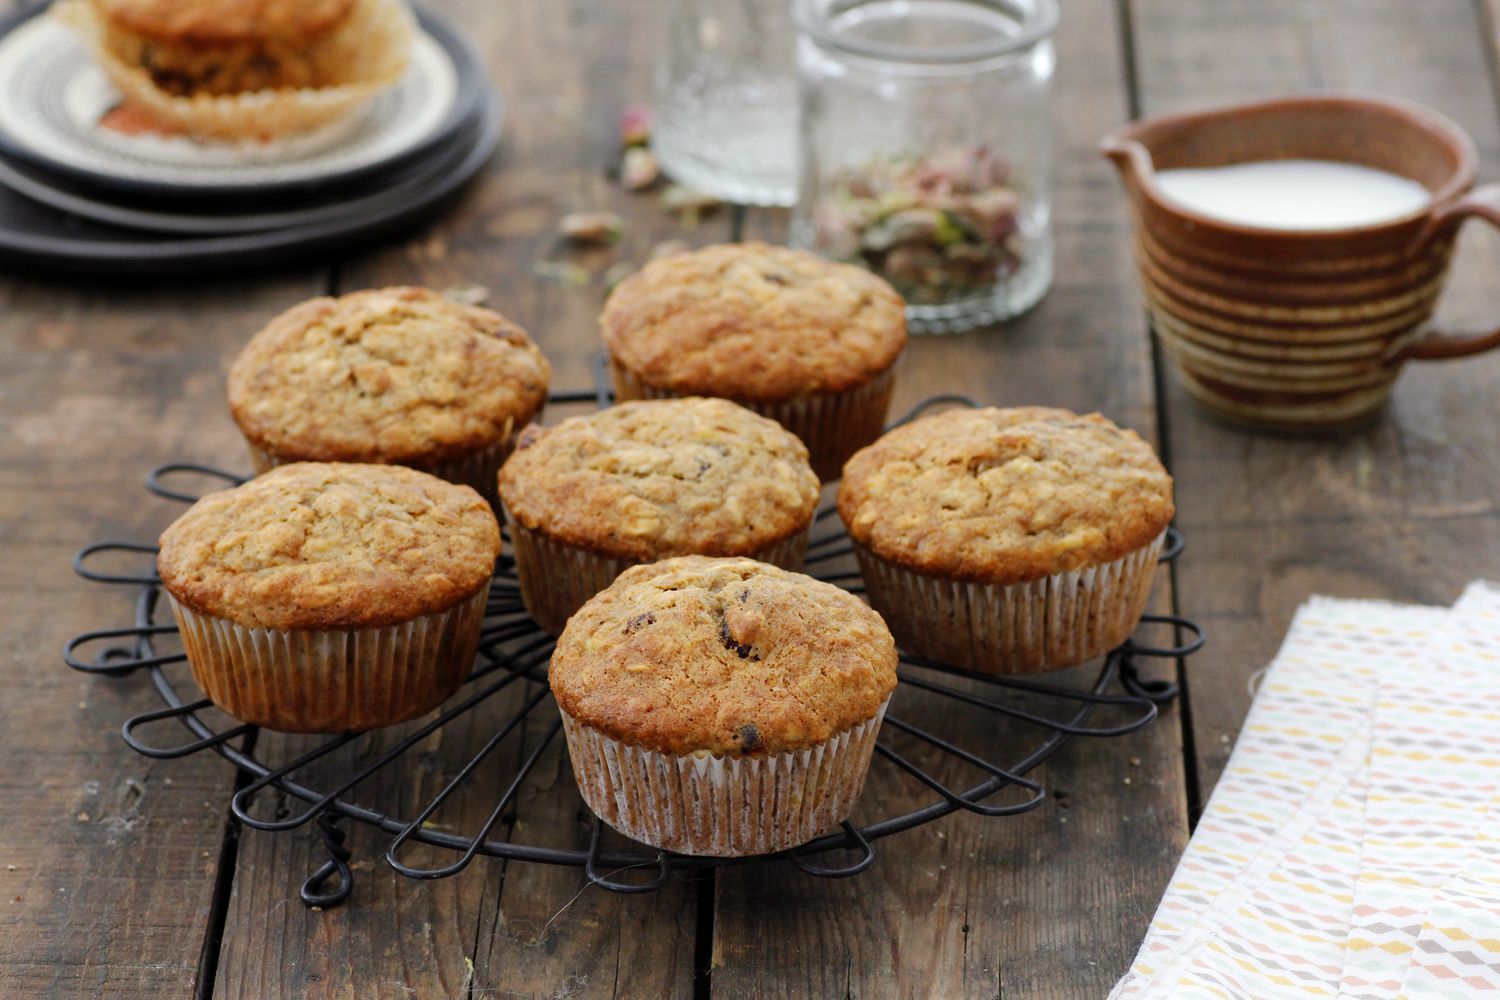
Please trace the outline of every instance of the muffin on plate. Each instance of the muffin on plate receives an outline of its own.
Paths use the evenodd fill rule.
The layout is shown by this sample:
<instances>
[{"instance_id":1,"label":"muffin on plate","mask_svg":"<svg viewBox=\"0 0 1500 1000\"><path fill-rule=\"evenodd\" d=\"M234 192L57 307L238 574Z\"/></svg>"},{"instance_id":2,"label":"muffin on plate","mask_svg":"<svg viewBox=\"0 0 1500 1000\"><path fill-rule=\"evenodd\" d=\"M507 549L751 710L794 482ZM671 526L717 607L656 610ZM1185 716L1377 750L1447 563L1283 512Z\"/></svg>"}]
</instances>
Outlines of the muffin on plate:
<instances>
[{"instance_id":1,"label":"muffin on plate","mask_svg":"<svg viewBox=\"0 0 1500 1000\"><path fill-rule=\"evenodd\" d=\"M687 398L674 400L628 402L547 428L534 425L523 431L515 451L500 472L499 485L525 604L534 618L554 636L581 605L631 565L679 555L747 556L790 569L801 568L820 488L801 440L778 424L724 399Z\"/></svg>"},{"instance_id":2,"label":"muffin on plate","mask_svg":"<svg viewBox=\"0 0 1500 1000\"><path fill-rule=\"evenodd\" d=\"M716 245L660 258L618 284L606 302L600 322L619 399L699 395L729 398L779 422L806 442L814 470L825 479L836 477L845 458L880 435L890 401L895 364L906 342L905 304L885 281L860 268L830 262L810 253L759 243Z\"/></svg>"},{"instance_id":3,"label":"muffin on plate","mask_svg":"<svg viewBox=\"0 0 1500 1000\"><path fill-rule=\"evenodd\" d=\"M548 679L560 708L575 777L587 805L610 826L650 846L694 855L741 856L787 850L827 832L848 816L859 797L886 706L897 681L895 646L880 616L845 590L748 559L719 559L693 556L631 568L572 617L553 654Z\"/></svg>"},{"instance_id":4,"label":"muffin on plate","mask_svg":"<svg viewBox=\"0 0 1500 1000\"><path fill-rule=\"evenodd\" d=\"M294 461L332 461L407 465L473 487L494 503L496 472L511 450L516 433L542 411L551 371L541 352L522 329L491 310L460 304L424 288L394 287L309 300L277 316L249 341L231 367L228 383L229 409L249 444L256 472Z\"/></svg>"},{"instance_id":5,"label":"muffin on plate","mask_svg":"<svg viewBox=\"0 0 1500 1000\"><path fill-rule=\"evenodd\" d=\"M475 491L413 470L379 465L299 463L278 468L241 486L203 496L161 535L157 565L195 680L212 701L239 720L290 732L342 732L388 725L424 714L456 691L472 668L500 537L493 513Z\"/></svg>"},{"instance_id":6,"label":"muffin on plate","mask_svg":"<svg viewBox=\"0 0 1500 1000\"><path fill-rule=\"evenodd\" d=\"M54 11L81 34L126 102L164 127L200 138L264 140L314 128L350 113L376 93L398 81L406 69L413 33L412 15L400 0L63 0Z\"/></svg>"},{"instance_id":7,"label":"muffin on plate","mask_svg":"<svg viewBox=\"0 0 1500 1000\"><path fill-rule=\"evenodd\" d=\"M952 409L893 430L846 463L837 506L852 539L872 605L885 616L904 651L989 674L1039 673L1084 662L1124 643L1139 622L1147 602L1164 536L1174 513L1171 479L1146 441L1097 414L1082 416L1058 408Z\"/></svg>"}]
</instances>

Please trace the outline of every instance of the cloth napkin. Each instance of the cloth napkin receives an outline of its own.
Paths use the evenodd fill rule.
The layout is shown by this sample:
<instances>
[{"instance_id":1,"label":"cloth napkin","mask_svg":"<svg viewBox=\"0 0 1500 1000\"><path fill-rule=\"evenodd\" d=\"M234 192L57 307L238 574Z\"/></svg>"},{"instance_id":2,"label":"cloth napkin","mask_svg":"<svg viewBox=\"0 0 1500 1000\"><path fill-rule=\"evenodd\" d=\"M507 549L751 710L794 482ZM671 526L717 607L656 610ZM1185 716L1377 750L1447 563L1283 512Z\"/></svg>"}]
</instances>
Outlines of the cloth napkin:
<instances>
[{"instance_id":1,"label":"cloth napkin","mask_svg":"<svg viewBox=\"0 0 1500 1000\"><path fill-rule=\"evenodd\" d=\"M1300 609L1247 717L1243 732L1157 912L1131 970L1110 995L1117 998L1330 997L1375 998L1469 996L1500 983L1500 588L1477 582L1451 610L1316 598Z\"/></svg>"}]
</instances>

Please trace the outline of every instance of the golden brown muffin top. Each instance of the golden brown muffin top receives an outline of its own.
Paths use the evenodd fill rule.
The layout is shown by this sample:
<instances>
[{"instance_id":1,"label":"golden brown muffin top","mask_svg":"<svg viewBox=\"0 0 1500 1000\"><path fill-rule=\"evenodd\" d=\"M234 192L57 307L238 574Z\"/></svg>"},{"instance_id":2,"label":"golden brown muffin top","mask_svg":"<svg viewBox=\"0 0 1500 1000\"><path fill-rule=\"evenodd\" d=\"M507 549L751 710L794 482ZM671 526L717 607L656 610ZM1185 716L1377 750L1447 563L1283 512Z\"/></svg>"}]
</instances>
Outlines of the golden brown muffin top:
<instances>
[{"instance_id":1,"label":"golden brown muffin top","mask_svg":"<svg viewBox=\"0 0 1500 1000\"><path fill-rule=\"evenodd\" d=\"M405 467L330 463L294 463L275 469L240 486L202 497L163 533L156 565L164 586L178 600L199 612L230 619L244 626L280 629L351 629L387 626L444 610L476 594L487 583L500 550L499 529L489 505L473 490Z\"/></svg>"},{"instance_id":2,"label":"golden brown muffin top","mask_svg":"<svg viewBox=\"0 0 1500 1000\"><path fill-rule=\"evenodd\" d=\"M1166 529L1174 513L1171 479L1146 441L1097 414L1081 416L1060 408L953 409L901 426L855 454L845 466L837 508L852 537L877 555L921 573L947 578L1003 583L1027 581L1115 560L1150 543Z\"/></svg>"},{"instance_id":3,"label":"golden brown muffin top","mask_svg":"<svg viewBox=\"0 0 1500 1000\"><path fill-rule=\"evenodd\" d=\"M356 0L91 0L112 26L163 41L219 44L249 41L312 39L330 30L349 16Z\"/></svg>"},{"instance_id":4,"label":"golden brown muffin top","mask_svg":"<svg viewBox=\"0 0 1500 1000\"><path fill-rule=\"evenodd\" d=\"M227 389L234 419L251 442L281 459L412 464L431 467L502 443L544 407L550 374L548 363L524 331L494 311L455 302L426 288L394 287L309 300L277 316L250 340L232 366Z\"/></svg>"},{"instance_id":5,"label":"golden brown muffin top","mask_svg":"<svg viewBox=\"0 0 1500 1000\"><path fill-rule=\"evenodd\" d=\"M885 281L860 268L828 261L810 253L759 243L714 245L657 259L620 283L609 296L600 319L605 343L613 358L647 386L681 395L711 395L753 402L773 402L811 393L843 392L867 383L894 364L906 342L905 302Z\"/></svg>"},{"instance_id":6,"label":"golden brown muffin top","mask_svg":"<svg viewBox=\"0 0 1500 1000\"><path fill-rule=\"evenodd\" d=\"M584 605L569 621L552 656L549 679L559 706L580 722L619 740L667 754L771 755L810 747L874 717L896 684L896 650L882 617L855 597L835 586L751 560L689 556L633 567Z\"/></svg>"},{"instance_id":7,"label":"golden brown muffin top","mask_svg":"<svg viewBox=\"0 0 1500 1000\"><path fill-rule=\"evenodd\" d=\"M819 480L809 466L807 449L797 437L774 422L725 399L687 398L670 400L628 402L589 415L570 418L551 428L527 427L499 475L499 489L507 513L521 523L561 542L618 558L646 560L686 554L748 555L807 529L819 498Z\"/></svg>"}]
</instances>

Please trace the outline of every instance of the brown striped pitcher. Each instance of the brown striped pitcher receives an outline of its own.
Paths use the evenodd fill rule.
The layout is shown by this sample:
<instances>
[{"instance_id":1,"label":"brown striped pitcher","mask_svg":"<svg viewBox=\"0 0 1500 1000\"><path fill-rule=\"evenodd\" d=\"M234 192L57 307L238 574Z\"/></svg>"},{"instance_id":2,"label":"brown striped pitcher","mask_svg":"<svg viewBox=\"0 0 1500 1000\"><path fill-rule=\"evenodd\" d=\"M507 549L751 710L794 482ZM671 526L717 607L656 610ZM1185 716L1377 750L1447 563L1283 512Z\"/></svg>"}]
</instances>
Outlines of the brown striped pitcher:
<instances>
[{"instance_id":1,"label":"brown striped pitcher","mask_svg":"<svg viewBox=\"0 0 1500 1000\"><path fill-rule=\"evenodd\" d=\"M1291 97L1131 123L1103 140L1102 149L1120 171L1133 210L1135 254L1150 316L1158 337L1191 394L1209 408L1242 423L1293 429L1332 428L1357 422L1379 411L1406 361L1459 358L1500 346L1500 330L1467 336L1435 329L1430 317L1447 275L1458 227L1472 215L1500 227L1500 184L1472 190L1477 159L1472 141L1458 126L1431 111L1392 100L1351 94ZM1432 194L1427 206L1390 221L1348 228L1280 230L1222 222L1177 204L1162 194L1155 171L1277 159L1337 161L1373 167L1417 181Z\"/></svg>"}]
</instances>

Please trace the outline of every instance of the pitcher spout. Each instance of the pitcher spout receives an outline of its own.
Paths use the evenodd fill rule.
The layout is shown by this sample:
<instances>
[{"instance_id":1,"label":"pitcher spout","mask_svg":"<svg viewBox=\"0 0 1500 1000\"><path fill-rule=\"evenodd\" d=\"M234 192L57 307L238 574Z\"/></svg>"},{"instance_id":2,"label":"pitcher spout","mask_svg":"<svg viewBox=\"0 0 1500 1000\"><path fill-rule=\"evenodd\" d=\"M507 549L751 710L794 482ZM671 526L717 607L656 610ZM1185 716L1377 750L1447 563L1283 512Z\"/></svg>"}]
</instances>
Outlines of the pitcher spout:
<instances>
[{"instance_id":1,"label":"pitcher spout","mask_svg":"<svg viewBox=\"0 0 1500 1000\"><path fill-rule=\"evenodd\" d=\"M1129 136L1128 127L1103 138L1099 147L1101 153L1112 162L1123 180L1129 185L1137 185L1153 173L1154 167L1150 153L1141 142Z\"/></svg>"}]
</instances>

